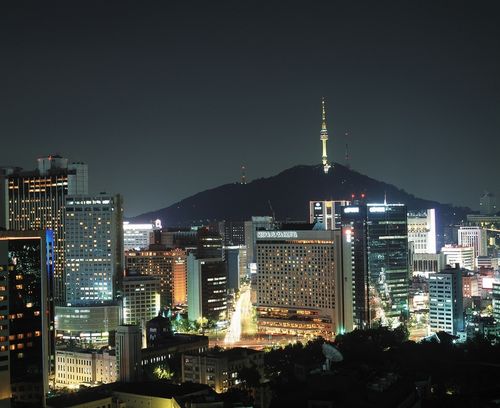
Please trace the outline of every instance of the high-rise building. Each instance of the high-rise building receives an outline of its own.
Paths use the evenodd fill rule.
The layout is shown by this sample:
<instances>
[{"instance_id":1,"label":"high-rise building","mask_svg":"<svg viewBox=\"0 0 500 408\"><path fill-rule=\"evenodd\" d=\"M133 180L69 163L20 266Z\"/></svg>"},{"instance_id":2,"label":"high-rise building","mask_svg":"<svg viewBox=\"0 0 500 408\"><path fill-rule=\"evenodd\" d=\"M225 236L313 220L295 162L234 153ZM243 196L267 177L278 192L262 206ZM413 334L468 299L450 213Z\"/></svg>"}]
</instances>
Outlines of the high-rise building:
<instances>
[{"instance_id":1,"label":"high-rise building","mask_svg":"<svg viewBox=\"0 0 500 408\"><path fill-rule=\"evenodd\" d=\"M408 212L408 241L413 243L414 253L419 254L436 254L436 220L435 209L429 209L425 211L415 212Z\"/></svg>"},{"instance_id":2,"label":"high-rise building","mask_svg":"<svg viewBox=\"0 0 500 408\"><path fill-rule=\"evenodd\" d=\"M228 289L233 291L238 292L240 288L240 247L236 246L234 247L226 247L224 251L227 264L228 285Z\"/></svg>"},{"instance_id":3,"label":"high-rise building","mask_svg":"<svg viewBox=\"0 0 500 408\"><path fill-rule=\"evenodd\" d=\"M462 331L464 327L463 308L463 298L462 277L465 272L458 267L453 268L449 267L438 273L429 276L429 324L431 331L435 332L444 331L450 334L455 335L458 331Z\"/></svg>"},{"instance_id":4,"label":"high-rise building","mask_svg":"<svg viewBox=\"0 0 500 408\"><path fill-rule=\"evenodd\" d=\"M256 261L256 232L260 230L275 230L275 225L274 218L269 216L253 216L250 221L245 221L245 244L247 248L247 262L250 264L254 264Z\"/></svg>"},{"instance_id":5,"label":"high-rise building","mask_svg":"<svg viewBox=\"0 0 500 408\"><path fill-rule=\"evenodd\" d=\"M54 360L53 303L49 296L51 279L53 272L53 242L52 231L43 232L37 231L0 231L0 399L6 400L12 397L13 402L35 407L45 406L45 397L49 389L49 377L53 374Z\"/></svg>"},{"instance_id":6,"label":"high-rise building","mask_svg":"<svg viewBox=\"0 0 500 408\"><path fill-rule=\"evenodd\" d=\"M192 320L198 320L204 318L216 321L220 319L227 311L227 276L226 263L220 258L204 258L200 259L191 252L187 258L187 287L188 293L187 297L188 303L188 317Z\"/></svg>"},{"instance_id":7,"label":"high-rise building","mask_svg":"<svg viewBox=\"0 0 500 408\"><path fill-rule=\"evenodd\" d=\"M376 325L395 327L408 317L409 281L409 271L406 206L399 204L360 204L344 207L342 214L343 260L344 286L344 305L346 312L346 330L353 328L358 328L362 329ZM350 310L352 306L352 321L349 320Z\"/></svg>"},{"instance_id":8,"label":"high-rise building","mask_svg":"<svg viewBox=\"0 0 500 408\"><path fill-rule=\"evenodd\" d=\"M480 198L480 214L483 215L494 215L497 213L496 198L493 194L489 192L485 192Z\"/></svg>"},{"instance_id":9,"label":"high-rise building","mask_svg":"<svg viewBox=\"0 0 500 408\"><path fill-rule=\"evenodd\" d=\"M473 253L474 260L479 256L487 256L487 237L486 230L479 227L471 226L463 226L458 229L458 245L465 247L474 247L474 255Z\"/></svg>"},{"instance_id":10,"label":"high-rise building","mask_svg":"<svg viewBox=\"0 0 500 408\"><path fill-rule=\"evenodd\" d=\"M110 195L102 194L97 196L70 196L65 198L65 273L66 305L71 306L103 304L114 300L119 289L121 278L123 274L123 219L122 198L118 195Z\"/></svg>"},{"instance_id":11,"label":"high-rise building","mask_svg":"<svg viewBox=\"0 0 500 408\"><path fill-rule=\"evenodd\" d=\"M127 222L123 222L123 237L124 243L123 247L125 251L133 250L137 251L143 249L148 248L150 243L150 236L154 228L154 224L151 223L139 224Z\"/></svg>"},{"instance_id":12,"label":"high-rise building","mask_svg":"<svg viewBox=\"0 0 500 408\"><path fill-rule=\"evenodd\" d=\"M156 316L160 310L160 294L161 286L159 277L151 276L127 276L123 278L122 298L123 304L123 320L124 324L144 324Z\"/></svg>"},{"instance_id":13,"label":"high-rise building","mask_svg":"<svg viewBox=\"0 0 500 408\"><path fill-rule=\"evenodd\" d=\"M127 275L146 275L159 277L161 282L161 306L169 308L175 305L185 304L187 300L187 275L186 252L181 249L166 250L162 249L145 249L147 250L135 251L133 250L125 252L125 266Z\"/></svg>"},{"instance_id":14,"label":"high-rise building","mask_svg":"<svg viewBox=\"0 0 500 408\"><path fill-rule=\"evenodd\" d=\"M322 336L329 339L341 328L337 328L336 305L340 299L336 299L336 290L339 284L338 279L340 269L340 235L339 231L311 230L277 230L275 231L257 231L257 320L259 332L271 334L288 334L308 336Z\"/></svg>"},{"instance_id":15,"label":"high-rise building","mask_svg":"<svg viewBox=\"0 0 500 408\"><path fill-rule=\"evenodd\" d=\"M453 245L449 244L451 245L446 245L441 249L441 253L445 255L446 264L450 265L454 265L458 263L460 267L470 270L474 269L474 247L466 247L458 245Z\"/></svg>"},{"instance_id":16,"label":"high-rise building","mask_svg":"<svg viewBox=\"0 0 500 408\"><path fill-rule=\"evenodd\" d=\"M64 276L64 209L66 196L71 195L88 194L88 169L85 163L69 163L68 159L57 156L38 158L38 168L33 171L24 171L19 168L3 168L2 172L6 185L7 191L6 198L7 202L8 222L6 228L19 231L52 229L54 235L54 297L57 302L63 302L65 293Z\"/></svg>"},{"instance_id":17,"label":"high-rise building","mask_svg":"<svg viewBox=\"0 0 500 408\"><path fill-rule=\"evenodd\" d=\"M323 229L330 230L341 227L341 210L343 206L347 206L351 203L346 200L336 200L332 201L309 201L309 222L312 224L316 223L321 225Z\"/></svg>"},{"instance_id":18,"label":"high-rise building","mask_svg":"<svg viewBox=\"0 0 500 408\"><path fill-rule=\"evenodd\" d=\"M223 244L225 246L240 246L245 245L245 223L242 221L221 221L218 226L220 235L222 236Z\"/></svg>"},{"instance_id":19,"label":"high-rise building","mask_svg":"<svg viewBox=\"0 0 500 408\"><path fill-rule=\"evenodd\" d=\"M141 328L137 325L121 325L117 327L116 336L116 356L117 378L123 382L134 382L139 381L142 375L141 364L141 355L142 335Z\"/></svg>"}]
</instances>

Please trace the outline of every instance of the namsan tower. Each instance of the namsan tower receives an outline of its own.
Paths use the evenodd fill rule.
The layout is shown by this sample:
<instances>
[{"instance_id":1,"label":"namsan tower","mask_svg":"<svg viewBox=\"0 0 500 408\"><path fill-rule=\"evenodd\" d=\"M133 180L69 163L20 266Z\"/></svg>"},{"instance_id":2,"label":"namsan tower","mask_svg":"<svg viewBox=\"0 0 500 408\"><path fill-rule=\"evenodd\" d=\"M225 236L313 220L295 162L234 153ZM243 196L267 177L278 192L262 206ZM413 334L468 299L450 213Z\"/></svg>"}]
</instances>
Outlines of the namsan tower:
<instances>
[{"instance_id":1,"label":"namsan tower","mask_svg":"<svg viewBox=\"0 0 500 408\"><path fill-rule=\"evenodd\" d=\"M327 148L328 134L326 122L326 116L325 99L326 98L322 97L322 122L321 126L320 139L322 142L322 163L325 174L327 174L331 166L328 162L327 153Z\"/></svg>"}]
</instances>

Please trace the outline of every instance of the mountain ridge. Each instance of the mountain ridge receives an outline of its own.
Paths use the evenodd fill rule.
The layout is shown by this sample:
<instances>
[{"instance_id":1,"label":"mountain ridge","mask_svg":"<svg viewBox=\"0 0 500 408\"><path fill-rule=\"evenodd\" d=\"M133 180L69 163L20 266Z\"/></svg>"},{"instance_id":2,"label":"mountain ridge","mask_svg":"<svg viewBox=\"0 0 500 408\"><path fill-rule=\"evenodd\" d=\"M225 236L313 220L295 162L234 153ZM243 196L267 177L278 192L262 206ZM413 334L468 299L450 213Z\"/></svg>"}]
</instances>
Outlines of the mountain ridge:
<instances>
[{"instance_id":1,"label":"mountain ridge","mask_svg":"<svg viewBox=\"0 0 500 408\"><path fill-rule=\"evenodd\" d=\"M257 215L270 215L274 211L278 220L308 220L309 200L350 200L352 194L358 196L363 192L369 202L383 202L385 195L389 203L405 203L409 210L436 208L440 214L442 222L449 223L456 219L463 219L467 213L474 213L469 208L459 207L419 198L391 184L375 179L339 164L335 163L327 174L324 173L321 165L296 165L273 176L256 179L246 184L236 183L226 184L199 192L167 207L128 218L132 222L147 222L159 218L167 226L185 226L202 224L224 220L229 221L241 221Z\"/></svg>"}]
</instances>

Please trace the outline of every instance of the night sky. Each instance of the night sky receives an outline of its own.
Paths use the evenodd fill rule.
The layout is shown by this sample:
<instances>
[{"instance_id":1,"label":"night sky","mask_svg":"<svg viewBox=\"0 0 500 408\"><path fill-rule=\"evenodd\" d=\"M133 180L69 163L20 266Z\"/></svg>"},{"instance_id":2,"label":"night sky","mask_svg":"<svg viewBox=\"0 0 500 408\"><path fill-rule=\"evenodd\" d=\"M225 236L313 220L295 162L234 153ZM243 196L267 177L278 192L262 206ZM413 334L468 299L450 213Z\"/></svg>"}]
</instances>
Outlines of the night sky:
<instances>
[{"instance_id":1,"label":"night sky","mask_svg":"<svg viewBox=\"0 0 500 408\"><path fill-rule=\"evenodd\" d=\"M240 179L240 164L246 164L248 179L270 176L296 164L319 164L321 158L320 127L320 97L326 95L330 135L329 156L344 164L345 142L349 143L352 168L376 178L397 185L420 197L478 208L479 195L486 189L500 195L500 3L496 1L412 1L342 1L261 1L128 1L5 2L0 5L0 164L35 168L35 157L55 153L89 164L91 190L123 193L127 216L163 207L202 190Z\"/></svg>"}]
</instances>

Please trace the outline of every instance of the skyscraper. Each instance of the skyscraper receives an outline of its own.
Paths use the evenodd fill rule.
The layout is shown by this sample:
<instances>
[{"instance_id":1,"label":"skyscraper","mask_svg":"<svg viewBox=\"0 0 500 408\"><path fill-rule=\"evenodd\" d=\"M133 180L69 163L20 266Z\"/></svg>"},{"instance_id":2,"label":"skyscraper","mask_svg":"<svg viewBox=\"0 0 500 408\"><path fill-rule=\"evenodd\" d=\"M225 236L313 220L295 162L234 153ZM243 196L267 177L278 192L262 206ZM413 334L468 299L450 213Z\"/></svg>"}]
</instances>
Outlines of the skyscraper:
<instances>
[{"instance_id":1,"label":"skyscraper","mask_svg":"<svg viewBox=\"0 0 500 408\"><path fill-rule=\"evenodd\" d=\"M66 302L68 306L103 304L114 300L123 274L123 253L122 200L119 195L110 195L102 194L98 196L76 196L66 197L65 204L65 245L66 249L65 264L65 274Z\"/></svg>"},{"instance_id":2,"label":"skyscraper","mask_svg":"<svg viewBox=\"0 0 500 408\"><path fill-rule=\"evenodd\" d=\"M350 202L346 200L336 200L332 201L309 201L309 221L311 224L316 223L321 224L323 229L330 230L341 227L341 208L350 204Z\"/></svg>"},{"instance_id":3,"label":"skyscraper","mask_svg":"<svg viewBox=\"0 0 500 408\"><path fill-rule=\"evenodd\" d=\"M343 256L343 269L345 285L344 292L344 302L346 311L352 306L352 322L347 318L346 330L352 324L353 328L365 328L380 324L384 326L395 327L408 316L408 279L409 273L406 206L399 204L360 204L344 207L342 216Z\"/></svg>"},{"instance_id":4,"label":"skyscraper","mask_svg":"<svg viewBox=\"0 0 500 408\"><path fill-rule=\"evenodd\" d=\"M13 397L14 405L18 403L35 407L45 406L45 396L48 391L49 377L53 372L54 365L53 318L53 304L49 297L51 277L53 273L53 240L51 231L44 232L36 231L25 232L1 231L0 238L0 398Z\"/></svg>"},{"instance_id":5,"label":"skyscraper","mask_svg":"<svg viewBox=\"0 0 500 408\"><path fill-rule=\"evenodd\" d=\"M458 244L464 247L474 247L474 262L478 256L487 256L487 237L486 230L479 227L471 226L463 226L458 229Z\"/></svg>"},{"instance_id":6,"label":"skyscraper","mask_svg":"<svg viewBox=\"0 0 500 408\"><path fill-rule=\"evenodd\" d=\"M85 163L69 163L68 159L57 156L38 158L38 168L33 171L23 171L19 168L2 168L7 190L7 201L8 223L6 227L11 230L21 231L51 229L54 233L54 297L57 302L63 302L65 293L64 276L64 225L63 220L66 195L88 194L88 169Z\"/></svg>"}]
</instances>

